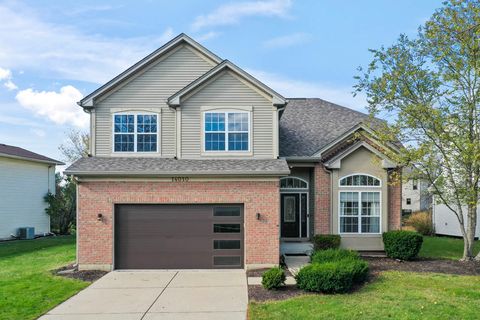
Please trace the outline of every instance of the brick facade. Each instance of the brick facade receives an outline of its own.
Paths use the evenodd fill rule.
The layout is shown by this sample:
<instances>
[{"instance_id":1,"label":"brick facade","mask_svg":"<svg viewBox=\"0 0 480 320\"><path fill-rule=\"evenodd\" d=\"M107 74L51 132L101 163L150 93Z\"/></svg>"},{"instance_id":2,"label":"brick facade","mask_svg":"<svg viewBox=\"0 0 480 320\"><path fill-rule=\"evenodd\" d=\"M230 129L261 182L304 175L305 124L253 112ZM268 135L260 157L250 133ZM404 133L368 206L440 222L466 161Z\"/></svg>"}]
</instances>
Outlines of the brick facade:
<instances>
[{"instance_id":1,"label":"brick facade","mask_svg":"<svg viewBox=\"0 0 480 320\"><path fill-rule=\"evenodd\" d=\"M402 195L401 170L399 169L390 172L388 178L389 179L388 184L388 226L389 230L397 230L401 229L401 217Z\"/></svg>"},{"instance_id":2,"label":"brick facade","mask_svg":"<svg viewBox=\"0 0 480 320\"><path fill-rule=\"evenodd\" d=\"M330 175L324 168L323 164L316 164L314 170L314 193L315 197L314 208L314 234L330 234L331 219L330 208L331 196Z\"/></svg>"},{"instance_id":3,"label":"brick facade","mask_svg":"<svg viewBox=\"0 0 480 320\"><path fill-rule=\"evenodd\" d=\"M113 228L112 223L114 204L129 203L169 204L188 204L197 203L201 204L220 203L243 203L245 215L245 263L246 267L261 265L275 265L279 263L279 185L278 181L212 181L202 182L198 181L177 183L145 181L145 182L98 181L80 182L78 192L78 262L81 268L92 268L96 266L106 268L112 265L113 257ZM97 219L98 213L103 215L102 222ZM260 212L260 220L255 216Z\"/></svg>"}]
</instances>

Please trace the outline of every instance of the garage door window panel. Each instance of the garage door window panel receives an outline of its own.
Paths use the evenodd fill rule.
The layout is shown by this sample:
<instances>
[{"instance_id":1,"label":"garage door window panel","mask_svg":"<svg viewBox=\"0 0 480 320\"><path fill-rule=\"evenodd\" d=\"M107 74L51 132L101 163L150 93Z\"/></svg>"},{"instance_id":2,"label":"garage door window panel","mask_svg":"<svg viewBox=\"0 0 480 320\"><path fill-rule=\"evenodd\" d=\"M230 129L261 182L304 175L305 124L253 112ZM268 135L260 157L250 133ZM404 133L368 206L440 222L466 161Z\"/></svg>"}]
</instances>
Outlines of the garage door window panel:
<instances>
[{"instance_id":1,"label":"garage door window panel","mask_svg":"<svg viewBox=\"0 0 480 320\"><path fill-rule=\"evenodd\" d=\"M214 217L240 217L241 211L240 207L215 207L214 210L214 214L213 212Z\"/></svg>"},{"instance_id":2,"label":"garage door window panel","mask_svg":"<svg viewBox=\"0 0 480 320\"><path fill-rule=\"evenodd\" d=\"M230 250L241 249L241 240L214 240L214 249L217 250Z\"/></svg>"},{"instance_id":3,"label":"garage door window panel","mask_svg":"<svg viewBox=\"0 0 480 320\"><path fill-rule=\"evenodd\" d=\"M214 224L213 227L214 233L240 233L241 229L241 225L239 224Z\"/></svg>"}]
</instances>

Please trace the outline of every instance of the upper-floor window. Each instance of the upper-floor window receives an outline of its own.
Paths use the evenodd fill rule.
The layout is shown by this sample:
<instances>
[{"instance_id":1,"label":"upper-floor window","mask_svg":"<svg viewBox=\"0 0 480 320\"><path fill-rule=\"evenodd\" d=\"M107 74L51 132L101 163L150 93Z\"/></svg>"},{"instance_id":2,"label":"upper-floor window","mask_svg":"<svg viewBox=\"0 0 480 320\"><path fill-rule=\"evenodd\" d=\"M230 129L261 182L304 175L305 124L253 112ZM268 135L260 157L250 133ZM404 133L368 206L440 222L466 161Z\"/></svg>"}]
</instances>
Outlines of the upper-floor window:
<instances>
[{"instance_id":1,"label":"upper-floor window","mask_svg":"<svg viewBox=\"0 0 480 320\"><path fill-rule=\"evenodd\" d=\"M158 116L155 114L146 114L115 114L113 117L114 126L113 131L113 146L114 152L157 152L158 148Z\"/></svg>"},{"instance_id":2,"label":"upper-floor window","mask_svg":"<svg viewBox=\"0 0 480 320\"><path fill-rule=\"evenodd\" d=\"M231 111L233 112L204 112L204 147L205 151L250 151L250 112Z\"/></svg>"},{"instance_id":3,"label":"upper-floor window","mask_svg":"<svg viewBox=\"0 0 480 320\"><path fill-rule=\"evenodd\" d=\"M345 177L340 180L340 186L362 186L369 187L371 186L376 187L380 186L380 180L372 176L363 174L356 174L354 175L350 175Z\"/></svg>"}]
</instances>

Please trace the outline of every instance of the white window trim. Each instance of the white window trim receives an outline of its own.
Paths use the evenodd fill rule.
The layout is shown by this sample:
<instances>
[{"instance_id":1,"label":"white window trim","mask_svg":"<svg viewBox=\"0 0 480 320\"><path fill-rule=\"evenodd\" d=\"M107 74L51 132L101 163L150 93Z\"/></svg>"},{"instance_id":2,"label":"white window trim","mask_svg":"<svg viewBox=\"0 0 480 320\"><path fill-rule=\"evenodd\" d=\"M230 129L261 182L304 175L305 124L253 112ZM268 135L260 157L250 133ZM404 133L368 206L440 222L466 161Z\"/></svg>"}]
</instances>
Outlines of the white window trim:
<instances>
[{"instance_id":1,"label":"white window trim","mask_svg":"<svg viewBox=\"0 0 480 320\"><path fill-rule=\"evenodd\" d=\"M379 187L372 187L371 186L372 190L356 190L355 187L357 186L342 186L346 189L339 190L338 193L338 234L347 235L378 235L382 234L382 191L375 188ZM379 232L375 233L369 232L362 232L361 224L362 212L362 193L368 193L371 192L375 192L379 193ZM341 214L341 198L340 196L342 192L353 192L358 193L359 197L358 198L358 214L354 216L345 216ZM341 217L357 217L358 221L358 232L341 232ZM364 216L367 217L373 217L371 216Z\"/></svg>"},{"instance_id":2,"label":"white window trim","mask_svg":"<svg viewBox=\"0 0 480 320\"><path fill-rule=\"evenodd\" d=\"M160 133L161 129L159 123L160 125L160 114L155 112L147 111L124 111L122 112L116 112L112 114L112 136L111 140L112 144L112 153L116 155L120 155L125 154L125 155L138 154L146 154L144 155L153 154L159 154L161 150L161 146ZM137 150L137 134L138 136L137 127L137 115L157 115L157 134L156 132L157 140L157 151L139 152ZM115 132L115 115L134 115L134 133L127 133ZM134 134L134 151L115 151L115 134ZM145 133L149 134L153 135L153 133Z\"/></svg>"},{"instance_id":3,"label":"white window trim","mask_svg":"<svg viewBox=\"0 0 480 320\"><path fill-rule=\"evenodd\" d=\"M202 128L201 145L202 155L252 155L252 120L251 111L246 111L242 109L213 109L211 110L207 110L202 112ZM243 113L248 115L248 150L228 150L228 133L246 133L243 131L228 131L228 113ZM206 150L205 145L206 144L205 137L206 133L205 128L205 118L207 113L225 113L225 131L208 131L214 133L225 133L225 150Z\"/></svg>"},{"instance_id":4,"label":"white window trim","mask_svg":"<svg viewBox=\"0 0 480 320\"><path fill-rule=\"evenodd\" d=\"M375 176L369 174L361 173L354 173L341 177L338 181L338 186L341 188L381 188L382 186L382 180L379 178ZM379 181L380 184L377 186L365 186L347 185L341 185L341 181L346 178L353 176L358 176L356 175L361 175L371 177Z\"/></svg>"}]
</instances>

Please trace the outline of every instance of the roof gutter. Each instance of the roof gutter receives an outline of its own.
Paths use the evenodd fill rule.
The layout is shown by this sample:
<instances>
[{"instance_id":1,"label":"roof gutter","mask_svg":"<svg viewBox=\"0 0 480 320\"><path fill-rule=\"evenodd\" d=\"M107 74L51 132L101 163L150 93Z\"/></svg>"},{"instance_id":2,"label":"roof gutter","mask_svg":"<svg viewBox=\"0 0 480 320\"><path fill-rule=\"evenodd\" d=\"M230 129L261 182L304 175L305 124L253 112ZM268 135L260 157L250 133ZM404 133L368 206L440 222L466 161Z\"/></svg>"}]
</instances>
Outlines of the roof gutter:
<instances>
[{"instance_id":1,"label":"roof gutter","mask_svg":"<svg viewBox=\"0 0 480 320\"><path fill-rule=\"evenodd\" d=\"M317 157L299 156L291 156L287 157L280 157L280 158L285 160L288 162L322 162L322 158L321 157Z\"/></svg>"}]
</instances>

